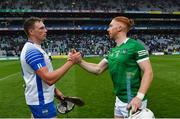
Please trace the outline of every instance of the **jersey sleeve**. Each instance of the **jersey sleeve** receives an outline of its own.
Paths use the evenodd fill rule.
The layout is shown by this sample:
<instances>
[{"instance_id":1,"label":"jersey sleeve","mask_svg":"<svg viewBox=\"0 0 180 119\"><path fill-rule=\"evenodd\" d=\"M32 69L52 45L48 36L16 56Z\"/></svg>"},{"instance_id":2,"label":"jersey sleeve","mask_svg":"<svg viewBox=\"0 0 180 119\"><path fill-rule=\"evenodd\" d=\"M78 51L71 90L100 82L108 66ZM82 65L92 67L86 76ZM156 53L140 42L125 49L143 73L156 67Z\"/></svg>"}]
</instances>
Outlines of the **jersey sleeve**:
<instances>
[{"instance_id":1,"label":"jersey sleeve","mask_svg":"<svg viewBox=\"0 0 180 119\"><path fill-rule=\"evenodd\" d=\"M42 67L46 66L43 55L39 50L35 49L31 49L27 51L25 57L25 61L26 59L27 64L29 64L31 68L35 71L36 71Z\"/></svg>"},{"instance_id":2,"label":"jersey sleeve","mask_svg":"<svg viewBox=\"0 0 180 119\"><path fill-rule=\"evenodd\" d=\"M138 43L137 42L136 49L136 53L135 51L136 55L136 62L139 63L145 60L148 60L149 58L149 53L148 52L142 44Z\"/></svg>"},{"instance_id":3,"label":"jersey sleeve","mask_svg":"<svg viewBox=\"0 0 180 119\"><path fill-rule=\"evenodd\" d=\"M103 60L104 60L108 63L109 56L112 51L112 49L110 49L107 54L107 55L104 56Z\"/></svg>"},{"instance_id":4,"label":"jersey sleeve","mask_svg":"<svg viewBox=\"0 0 180 119\"><path fill-rule=\"evenodd\" d=\"M102 59L106 60L107 63L108 61L108 55L107 55Z\"/></svg>"}]
</instances>

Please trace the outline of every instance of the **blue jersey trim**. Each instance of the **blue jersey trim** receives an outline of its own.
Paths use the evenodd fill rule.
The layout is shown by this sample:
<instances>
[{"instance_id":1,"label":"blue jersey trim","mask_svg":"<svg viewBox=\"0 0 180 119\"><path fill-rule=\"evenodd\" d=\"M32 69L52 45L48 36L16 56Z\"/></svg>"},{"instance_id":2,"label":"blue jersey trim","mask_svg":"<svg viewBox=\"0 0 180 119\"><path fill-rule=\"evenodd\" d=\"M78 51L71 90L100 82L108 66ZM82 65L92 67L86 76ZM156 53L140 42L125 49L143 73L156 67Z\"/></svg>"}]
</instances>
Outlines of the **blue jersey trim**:
<instances>
[{"instance_id":1,"label":"blue jersey trim","mask_svg":"<svg viewBox=\"0 0 180 119\"><path fill-rule=\"evenodd\" d=\"M42 84L42 80L37 74L36 77L36 81L38 93L39 103L41 105L45 104L44 100L43 89Z\"/></svg>"},{"instance_id":2,"label":"blue jersey trim","mask_svg":"<svg viewBox=\"0 0 180 119\"><path fill-rule=\"evenodd\" d=\"M127 73L126 85L127 91L127 100L129 104L132 99L131 86L131 74L129 73Z\"/></svg>"},{"instance_id":3,"label":"blue jersey trim","mask_svg":"<svg viewBox=\"0 0 180 119\"><path fill-rule=\"evenodd\" d=\"M126 81L127 85L126 83L127 88L126 86L127 90L127 96L128 102L129 104L132 99L131 88L131 83L130 79L127 79Z\"/></svg>"},{"instance_id":4,"label":"blue jersey trim","mask_svg":"<svg viewBox=\"0 0 180 119\"><path fill-rule=\"evenodd\" d=\"M39 50L35 49L30 49L32 50L29 50L26 52L25 59L28 65L29 64L30 65L32 69L36 71L37 70L41 68L42 67L46 66L43 55Z\"/></svg>"}]
</instances>

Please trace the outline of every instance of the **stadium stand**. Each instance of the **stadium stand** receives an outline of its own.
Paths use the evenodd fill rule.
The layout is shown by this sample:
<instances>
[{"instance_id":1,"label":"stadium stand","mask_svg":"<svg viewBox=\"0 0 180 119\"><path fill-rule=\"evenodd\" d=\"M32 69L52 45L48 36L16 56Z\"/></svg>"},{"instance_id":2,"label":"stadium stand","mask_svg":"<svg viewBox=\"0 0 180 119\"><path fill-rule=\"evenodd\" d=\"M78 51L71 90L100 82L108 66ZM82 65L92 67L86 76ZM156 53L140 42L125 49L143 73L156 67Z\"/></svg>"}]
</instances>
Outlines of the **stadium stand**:
<instances>
[{"instance_id":1,"label":"stadium stand","mask_svg":"<svg viewBox=\"0 0 180 119\"><path fill-rule=\"evenodd\" d=\"M96 34L85 33L81 34L73 34L67 33L62 35L56 34L52 34L48 35L46 42L44 42L43 47L47 50L45 51L50 52L53 54L51 55L56 55L67 54L71 48L74 48L81 52L85 55L100 55L107 54L107 53L112 46L113 42L112 44L109 39L103 34L100 35ZM179 35L159 34L152 35L146 34L132 34L131 37L137 39L144 44L149 51L150 53L155 52L180 52L180 37ZM21 48L26 41L26 38L20 34L21 35L18 34L14 35L4 35L0 37L0 53L1 55L12 56L14 55L19 56Z\"/></svg>"},{"instance_id":2,"label":"stadium stand","mask_svg":"<svg viewBox=\"0 0 180 119\"><path fill-rule=\"evenodd\" d=\"M50 0L52 1L46 0L38 0L40 1L34 0L2 0L0 5L0 9L27 9L53 10L53 9L58 10L116 10L125 11L123 10L132 11L163 11L167 12L171 11L178 11L180 10L179 5L180 7L180 1L178 0L169 0L165 1L159 0L140 0L142 1L136 0L97 0L99 1L94 0L88 1L90 0L60 0L62 1L56 0Z\"/></svg>"},{"instance_id":3,"label":"stadium stand","mask_svg":"<svg viewBox=\"0 0 180 119\"><path fill-rule=\"evenodd\" d=\"M106 31L109 23L112 18L116 16L123 15L135 19L135 25L129 35L132 37L137 39L146 46L150 53L162 52L166 54L180 53L180 36L179 32L180 28L180 0L169 0L165 1L155 0L144 0L140 1L136 0L97 0L99 1L91 0L92 1L84 0L60 0L62 1L54 0L49 1L47 0L42 0L38 1L32 0L1 0L0 5L0 56L19 56L21 49L23 45L27 39L23 31L22 25L25 19L31 16L36 16L45 19L45 23L47 27L48 31L48 36L46 40L43 45L47 52L51 52L52 55L67 54L71 48L75 48L80 51L85 55L98 55L102 56L107 53L114 43L110 41L106 35Z\"/></svg>"}]
</instances>

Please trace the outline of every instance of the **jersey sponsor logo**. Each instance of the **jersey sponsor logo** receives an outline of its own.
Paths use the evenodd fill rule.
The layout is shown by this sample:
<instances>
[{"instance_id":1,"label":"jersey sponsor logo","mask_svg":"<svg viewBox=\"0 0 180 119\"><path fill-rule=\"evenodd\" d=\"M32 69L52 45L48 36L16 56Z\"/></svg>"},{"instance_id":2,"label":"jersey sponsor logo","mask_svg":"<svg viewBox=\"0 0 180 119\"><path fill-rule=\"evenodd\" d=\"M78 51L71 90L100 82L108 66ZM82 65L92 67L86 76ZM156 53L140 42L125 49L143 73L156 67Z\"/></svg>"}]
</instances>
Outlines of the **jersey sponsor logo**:
<instances>
[{"instance_id":1,"label":"jersey sponsor logo","mask_svg":"<svg viewBox=\"0 0 180 119\"><path fill-rule=\"evenodd\" d=\"M110 57L114 57L115 58L120 56L118 55L126 55L128 53L128 49L121 49L123 50L119 50L109 54Z\"/></svg>"},{"instance_id":2,"label":"jersey sponsor logo","mask_svg":"<svg viewBox=\"0 0 180 119\"><path fill-rule=\"evenodd\" d=\"M120 52L121 51L114 51L116 52L112 52L108 55L111 57L118 57L118 56Z\"/></svg>"},{"instance_id":3,"label":"jersey sponsor logo","mask_svg":"<svg viewBox=\"0 0 180 119\"><path fill-rule=\"evenodd\" d=\"M138 51L138 56L140 57L141 56L148 55L148 51L144 50L140 50L142 51Z\"/></svg>"},{"instance_id":4,"label":"jersey sponsor logo","mask_svg":"<svg viewBox=\"0 0 180 119\"><path fill-rule=\"evenodd\" d=\"M123 49L122 52L122 54L127 54L128 50L127 49Z\"/></svg>"}]
</instances>

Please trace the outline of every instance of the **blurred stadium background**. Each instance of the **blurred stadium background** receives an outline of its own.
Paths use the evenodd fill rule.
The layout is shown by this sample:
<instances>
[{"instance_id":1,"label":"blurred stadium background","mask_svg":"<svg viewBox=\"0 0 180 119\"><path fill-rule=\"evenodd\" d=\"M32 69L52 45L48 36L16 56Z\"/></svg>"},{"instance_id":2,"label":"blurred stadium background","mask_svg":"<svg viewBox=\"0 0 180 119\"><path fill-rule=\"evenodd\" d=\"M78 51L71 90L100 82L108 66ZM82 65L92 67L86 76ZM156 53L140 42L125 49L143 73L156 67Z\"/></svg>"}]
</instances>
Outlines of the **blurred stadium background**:
<instances>
[{"instance_id":1,"label":"blurred stadium background","mask_svg":"<svg viewBox=\"0 0 180 119\"><path fill-rule=\"evenodd\" d=\"M179 72L180 62L180 0L140 0L72 0L18 0L1 0L0 3L0 118L22 117L26 118L30 117L30 113L28 107L26 106L24 97L23 80L21 74L19 59L20 52L27 39L23 30L22 26L25 19L32 16L36 16L44 19L48 30L48 35L46 40L43 44L44 49L53 56L53 66L55 68L61 65L66 61L63 58L72 47L82 52L86 60L93 62L98 62L108 53L109 49L113 47L114 43L110 41L106 35L106 31L112 18L121 15L135 19L135 25L129 34L130 37L135 38L143 44L144 44L150 54L150 58L153 66L154 74L154 80L148 94L149 100L148 107L154 112L156 117L162 117L171 118L180 117L180 76ZM74 111L68 114L68 117L75 118L79 117L88 118L112 118L113 114L114 100L115 96L112 91L114 89L107 70L102 75L96 76L86 72L76 65L55 85L63 91L65 95L82 97L87 104L81 108L76 107ZM60 115L57 117L67 117L67 115Z\"/></svg>"}]
</instances>

